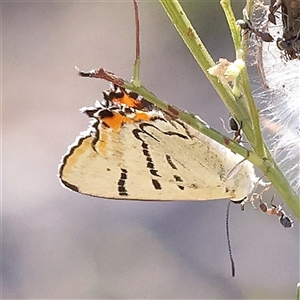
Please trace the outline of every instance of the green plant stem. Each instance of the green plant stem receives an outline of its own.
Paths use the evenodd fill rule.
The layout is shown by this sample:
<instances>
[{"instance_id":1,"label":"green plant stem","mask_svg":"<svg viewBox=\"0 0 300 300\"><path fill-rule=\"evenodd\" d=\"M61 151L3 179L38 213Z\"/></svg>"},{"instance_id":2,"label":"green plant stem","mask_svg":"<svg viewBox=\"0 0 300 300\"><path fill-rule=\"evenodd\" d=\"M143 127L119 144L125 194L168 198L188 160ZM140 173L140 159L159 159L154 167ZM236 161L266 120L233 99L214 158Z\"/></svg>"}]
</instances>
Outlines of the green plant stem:
<instances>
[{"instance_id":1,"label":"green plant stem","mask_svg":"<svg viewBox=\"0 0 300 300\"><path fill-rule=\"evenodd\" d=\"M266 147L263 142L262 134L260 129L259 114L258 110L256 108L255 104L250 88L250 84L248 76L246 69L241 70L240 78L239 82L240 84L240 88L243 92L248 105L249 110L249 114L252 131L245 133L249 142L256 153L262 157L265 157L266 153L265 149ZM247 42L241 42L248 35L244 35L241 39L240 29L239 31L236 24L236 19L233 13L230 0L221 0L221 5L225 14L232 36L234 45L236 52L242 50L243 55L243 59L245 62L245 59L247 48L246 46ZM251 3L248 3L248 8L252 7Z\"/></svg>"},{"instance_id":2,"label":"green plant stem","mask_svg":"<svg viewBox=\"0 0 300 300\"><path fill-rule=\"evenodd\" d=\"M229 26L233 41L234 46L236 51L240 49L241 49L241 39L240 37L241 33L240 26L236 25L236 19L233 12L231 5L229 0L221 0L220 3L222 7L224 12ZM245 56L242 58L245 59Z\"/></svg>"},{"instance_id":3,"label":"green plant stem","mask_svg":"<svg viewBox=\"0 0 300 300\"><path fill-rule=\"evenodd\" d=\"M241 81L244 93L247 99L248 109L245 110L245 103L235 98L230 87L221 83L216 77L210 75L206 70L215 64L184 12L178 1L174 0L159 0L169 16L172 22L197 62L232 114L238 120L243 120L243 130L246 136L256 153L255 157L251 154L248 158L254 165L260 168L263 173L267 176L279 193L296 216L300 219L299 202L299 198L295 192L291 187L271 156L267 148L263 142L260 129L259 119L259 115L254 102L250 89L249 80L246 71L241 72L242 79ZM211 129L208 133L200 126L187 122L191 126L219 142L220 138L216 138L215 134L211 134ZM150 95L147 95L128 86L128 87L137 92L162 109L167 110L169 108L152 101ZM186 122L187 121L183 115L179 115L179 118ZM233 150L244 156L241 151ZM234 18L231 14L230 18L231 22ZM234 39L237 40L236 33ZM231 149L230 145L225 145Z\"/></svg>"}]
</instances>

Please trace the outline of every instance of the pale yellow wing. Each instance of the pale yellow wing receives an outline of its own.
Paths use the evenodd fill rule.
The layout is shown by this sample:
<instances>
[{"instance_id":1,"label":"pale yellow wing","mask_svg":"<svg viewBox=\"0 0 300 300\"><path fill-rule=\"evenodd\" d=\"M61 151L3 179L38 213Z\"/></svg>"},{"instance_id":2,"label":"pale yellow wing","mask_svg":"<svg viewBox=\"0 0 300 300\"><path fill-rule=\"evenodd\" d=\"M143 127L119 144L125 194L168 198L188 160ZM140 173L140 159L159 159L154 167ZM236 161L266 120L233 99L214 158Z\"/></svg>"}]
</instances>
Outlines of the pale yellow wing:
<instances>
[{"instance_id":1,"label":"pale yellow wing","mask_svg":"<svg viewBox=\"0 0 300 300\"><path fill-rule=\"evenodd\" d=\"M181 121L175 120L168 121L160 117L151 121L124 122L119 131L99 123L97 133L91 129L86 133L81 135L74 144L70 146L68 153L63 157L59 172L59 176L63 184L74 191L93 196L105 198L140 200L205 200L229 198L233 200L240 200L245 198L251 191L257 179L254 172L252 164L247 161L240 163L242 157L234 153L198 132ZM231 171L238 167L236 172ZM229 175L234 172L234 176Z\"/></svg>"}]
</instances>

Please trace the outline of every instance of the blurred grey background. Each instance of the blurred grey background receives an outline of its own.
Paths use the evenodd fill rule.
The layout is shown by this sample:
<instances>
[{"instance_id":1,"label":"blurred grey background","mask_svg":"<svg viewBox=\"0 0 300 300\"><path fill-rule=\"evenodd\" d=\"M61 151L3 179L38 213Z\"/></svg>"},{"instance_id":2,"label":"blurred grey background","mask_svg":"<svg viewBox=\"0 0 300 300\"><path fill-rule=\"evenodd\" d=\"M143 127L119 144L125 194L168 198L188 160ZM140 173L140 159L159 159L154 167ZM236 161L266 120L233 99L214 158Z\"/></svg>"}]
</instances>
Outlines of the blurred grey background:
<instances>
[{"instance_id":1,"label":"blurred grey background","mask_svg":"<svg viewBox=\"0 0 300 300\"><path fill-rule=\"evenodd\" d=\"M55 298L84 299L93 298L98 299L155 298L178 299L282 299L295 298L299 269L299 235L298 224L291 229L284 229L275 217L267 216L247 205L243 213L238 205L231 205L230 224L231 239L236 268L236 278L232 279L225 232L226 200L198 202L175 202L157 203L104 200L76 194L62 187L57 178L57 167L62 156L78 134L88 127L88 119L78 111L83 106L93 105L96 98L101 99L101 92L108 88L108 83L100 80L79 78L73 66L86 70L103 67L126 79L131 79L134 59L135 31L132 1L91 2L2 2L2 74L3 118L2 249L3 299L50 299ZM228 120L229 113L208 82L172 25L158 1L139 1L141 28L141 82L163 100L198 114L212 126L225 133L219 117ZM215 60L221 57L235 59L229 32L219 1L182 1L183 6ZM233 3L238 18L242 16L243 1ZM276 203L283 201L277 197Z\"/></svg>"}]
</instances>

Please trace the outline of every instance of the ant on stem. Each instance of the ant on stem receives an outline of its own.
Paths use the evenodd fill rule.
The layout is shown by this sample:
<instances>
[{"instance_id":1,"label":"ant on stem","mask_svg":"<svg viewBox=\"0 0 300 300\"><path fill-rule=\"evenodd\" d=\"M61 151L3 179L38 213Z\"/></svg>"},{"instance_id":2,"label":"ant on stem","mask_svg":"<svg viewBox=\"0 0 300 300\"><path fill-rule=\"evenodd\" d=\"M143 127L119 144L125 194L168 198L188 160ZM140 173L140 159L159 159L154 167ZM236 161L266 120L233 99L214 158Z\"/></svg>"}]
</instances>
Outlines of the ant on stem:
<instances>
[{"instance_id":1,"label":"ant on stem","mask_svg":"<svg viewBox=\"0 0 300 300\"><path fill-rule=\"evenodd\" d=\"M249 35L254 34L258 37L261 38L262 41L266 42L270 42L274 41L273 37L269 34L271 33L261 31L257 26L254 26L250 20L246 10L244 9L243 8L243 13L244 19L242 20L238 20L237 19L236 24L239 25L244 32L246 34L250 33L251 34Z\"/></svg>"}]
</instances>

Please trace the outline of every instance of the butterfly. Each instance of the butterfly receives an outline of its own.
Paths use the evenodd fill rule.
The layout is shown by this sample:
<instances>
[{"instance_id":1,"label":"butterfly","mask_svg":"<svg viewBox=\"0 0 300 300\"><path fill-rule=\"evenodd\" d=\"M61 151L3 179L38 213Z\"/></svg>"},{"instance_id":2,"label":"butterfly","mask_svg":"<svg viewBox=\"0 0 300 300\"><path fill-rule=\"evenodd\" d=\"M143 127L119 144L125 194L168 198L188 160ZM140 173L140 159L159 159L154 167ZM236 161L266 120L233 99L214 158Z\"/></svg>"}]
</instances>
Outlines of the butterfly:
<instances>
[{"instance_id":1,"label":"butterfly","mask_svg":"<svg viewBox=\"0 0 300 300\"><path fill-rule=\"evenodd\" d=\"M63 186L76 192L96 197L116 199L139 200L196 200L229 199L238 202L245 200L256 184L257 180L252 164L241 156L235 153L199 132L184 122L170 114L159 109L139 95L117 85L112 85L110 89L103 92L103 98L101 102L97 101L93 107L85 107L80 110L90 118L90 124L87 130L81 133L73 144L69 146L67 153L63 156L59 169L59 177Z\"/></svg>"}]
</instances>

